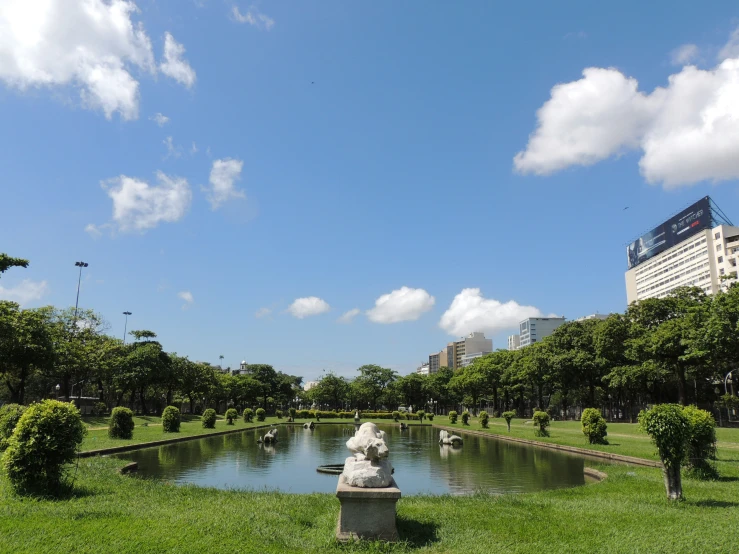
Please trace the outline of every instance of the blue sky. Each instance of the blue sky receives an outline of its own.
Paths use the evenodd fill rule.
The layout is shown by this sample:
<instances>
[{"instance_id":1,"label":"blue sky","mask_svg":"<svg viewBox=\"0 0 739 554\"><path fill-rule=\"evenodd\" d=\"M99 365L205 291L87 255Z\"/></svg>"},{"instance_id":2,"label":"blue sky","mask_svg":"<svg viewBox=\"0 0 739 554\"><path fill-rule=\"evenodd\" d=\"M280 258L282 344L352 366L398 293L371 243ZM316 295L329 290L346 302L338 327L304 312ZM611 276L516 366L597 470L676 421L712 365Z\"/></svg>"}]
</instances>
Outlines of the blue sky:
<instances>
[{"instance_id":1,"label":"blue sky","mask_svg":"<svg viewBox=\"0 0 739 554\"><path fill-rule=\"evenodd\" d=\"M113 335L123 335L123 310L130 310L129 329L154 329L167 349L196 359L234 366L244 358L312 379L329 369L350 376L360 364L377 363L407 373L453 338L480 328L501 348L520 317L535 313L579 316L625 309L625 243L707 193L736 222L739 167L739 14L735 3L623 2L606 8L590 1L534 5L485 2L248 2L200 0L116 2L49 0L43 8L12 0L0 7L0 195L0 251L30 259L29 269L6 272L0 282L0 297L21 300L26 307L74 304L77 283L76 260L86 260L79 303L104 315ZM356 313L349 323L336 321L350 309Z\"/></svg>"}]
</instances>

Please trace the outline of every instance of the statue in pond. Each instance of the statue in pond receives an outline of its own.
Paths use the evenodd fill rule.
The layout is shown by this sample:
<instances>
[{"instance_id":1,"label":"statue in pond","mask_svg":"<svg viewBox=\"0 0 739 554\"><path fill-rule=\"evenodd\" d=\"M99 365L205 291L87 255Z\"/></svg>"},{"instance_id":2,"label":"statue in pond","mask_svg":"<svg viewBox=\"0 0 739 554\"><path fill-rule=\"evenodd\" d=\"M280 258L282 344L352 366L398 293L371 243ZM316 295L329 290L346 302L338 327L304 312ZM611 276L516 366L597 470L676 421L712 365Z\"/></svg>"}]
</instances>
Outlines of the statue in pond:
<instances>
[{"instance_id":1,"label":"statue in pond","mask_svg":"<svg viewBox=\"0 0 739 554\"><path fill-rule=\"evenodd\" d=\"M400 425L400 429L403 430L407 430L408 428L408 424L403 422L401 422Z\"/></svg>"},{"instance_id":2,"label":"statue in pond","mask_svg":"<svg viewBox=\"0 0 739 554\"><path fill-rule=\"evenodd\" d=\"M315 428L315 424L312 420L310 423L305 423L303 427L304 429L308 429L312 430Z\"/></svg>"},{"instance_id":3,"label":"statue in pond","mask_svg":"<svg viewBox=\"0 0 739 554\"><path fill-rule=\"evenodd\" d=\"M276 428L274 428L264 435L263 440L264 444L273 444L277 442L277 436L278 432Z\"/></svg>"},{"instance_id":4,"label":"statue in pond","mask_svg":"<svg viewBox=\"0 0 739 554\"><path fill-rule=\"evenodd\" d=\"M347 441L346 446L354 454L345 460L343 475L347 484L351 486L369 488L375 488L388 487L392 481L393 468L388 459L389 450L386 443L387 436L384 431L380 431L374 423L368 422L361 425L354 436Z\"/></svg>"},{"instance_id":5,"label":"statue in pond","mask_svg":"<svg viewBox=\"0 0 739 554\"><path fill-rule=\"evenodd\" d=\"M452 435L445 430L440 430L439 444L445 445L460 446L463 444L463 439L456 435Z\"/></svg>"}]
</instances>

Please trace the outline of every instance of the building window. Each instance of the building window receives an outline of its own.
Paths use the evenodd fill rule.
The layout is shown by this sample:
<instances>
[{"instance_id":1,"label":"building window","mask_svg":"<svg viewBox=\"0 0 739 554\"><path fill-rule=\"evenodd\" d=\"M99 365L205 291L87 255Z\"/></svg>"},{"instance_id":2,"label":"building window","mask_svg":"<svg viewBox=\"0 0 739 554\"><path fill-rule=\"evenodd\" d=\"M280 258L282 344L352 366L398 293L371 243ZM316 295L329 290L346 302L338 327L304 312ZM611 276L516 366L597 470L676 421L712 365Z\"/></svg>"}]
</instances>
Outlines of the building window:
<instances>
[{"instance_id":1,"label":"building window","mask_svg":"<svg viewBox=\"0 0 739 554\"><path fill-rule=\"evenodd\" d=\"M724 268L721 268L720 271L720 275L724 275L725 271Z\"/></svg>"},{"instance_id":2,"label":"building window","mask_svg":"<svg viewBox=\"0 0 739 554\"><path fill-rule=\"evenodd\" d=\"M720 255L717 259L718 263L722 263L723 261L723 257L721 256Z\"/></svg>"},{"instance_id":3,"label":"building window","mask_svg":"<svg viewBox=\"0 0 739 554\"><path fill-rule=\"evenodd\" d=\"M714 238L716 239L720 239L720 232L716 232L718 233L715 233Z\"/></svg>"},{"instance_id":4,"label":"building window","mask_svg":"<svg viewBox=\"0 0 739 554\"><path fill-rule=\"evenodd\" d=\"M720 244L716 245L716 251L721 251L722 246L723 245Z\"/></svg>"}]
</instances>

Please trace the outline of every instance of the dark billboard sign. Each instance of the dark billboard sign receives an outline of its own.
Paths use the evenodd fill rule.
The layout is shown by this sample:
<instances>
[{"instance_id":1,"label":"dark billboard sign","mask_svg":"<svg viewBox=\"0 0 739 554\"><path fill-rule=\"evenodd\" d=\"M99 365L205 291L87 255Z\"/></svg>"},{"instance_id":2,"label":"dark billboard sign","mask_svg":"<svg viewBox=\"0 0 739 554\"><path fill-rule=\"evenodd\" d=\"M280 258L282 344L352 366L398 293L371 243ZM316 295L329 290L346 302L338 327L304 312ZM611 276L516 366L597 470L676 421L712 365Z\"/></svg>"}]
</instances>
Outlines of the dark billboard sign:
<instances>
[{"instance_id":1,"label":"dark billboard sign","mask_svg":"<svg viewBox=\"0 0 739 554\"><path fill-rule=\"evenodd\" d=\"M712 219L709 197L705 197L663 223L627 246L627 254L628 268L630 269L646 261L656 255L676 245L702 230L710 227Z\"/></svg>"}]
</instances>

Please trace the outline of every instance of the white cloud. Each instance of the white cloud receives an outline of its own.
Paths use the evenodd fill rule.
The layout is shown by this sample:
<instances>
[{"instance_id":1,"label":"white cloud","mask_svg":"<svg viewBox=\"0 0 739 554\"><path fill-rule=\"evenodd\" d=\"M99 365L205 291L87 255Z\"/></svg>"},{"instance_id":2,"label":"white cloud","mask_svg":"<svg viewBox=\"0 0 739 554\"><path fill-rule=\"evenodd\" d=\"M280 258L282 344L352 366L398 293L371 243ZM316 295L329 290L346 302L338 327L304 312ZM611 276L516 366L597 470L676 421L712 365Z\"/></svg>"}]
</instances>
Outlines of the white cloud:
<instances>
[{"instance_id":1,"label":"white cloud","mask_svg":"<svg viewBox=\"0 0 739 554\"><path fill-rule=\"evenodd\" d=\"M341 323L347 324L352 322L355 317L361 313L361 309L355 308L350 310L349 310L340 316L337 321Z\"/></svg>"},{"instance_id":2,"label":"white cloud","mask_svg":"<svg viewBox=\"0 0 739 554\"><path fill-rule=\"evenodd\" d=\"M314 296L309 297L298 298L288 307L288 311L295 317L299 319L324 313L330 310L329 304L322 299Z\"/></svg>"},{"instance_id":3,"label":"white cloud","mask_svg":"<svg viewBox=\"0 0 739 554\"><path fill-rule=\"evenodd\" d=\"M155 74L156 69L150 40L140 22L135 24L130 17L139 10L133 2L124 0L87 0L83 1L51 0L36 2L25 0L3 0L0 4L0 80L13 87L23 91L31 87L59 87L72 86L78 89L83 105L92 109L101 110L108 119L117 111L124 120L137 119L139 106L139 83L132 75L133 68Z\"/></svg>"},{"instance_id":4,"label":"white cloud","mask_svg":"<svg viewBox=\"0 0 739 554\"><path fill-rule=\"evenodd\" d=\"M85 232L89 234L92 238L99 238L102 234L101 227L103 226L97 226L94 224L90 223L84 228Z\"/></svg>"},{"instance_id":5,"label":"white cloud","mask_svg":"<svg viewBox=\"0 0 739 554\"><path fill-rule=\"evenodd\" d=\"M271 314L272 310L271 309L266 307L261 308L255 312L255 317L258 318L262 318L267 316Z\"/></svg>"},{"instance_id":6,"label":"white cloud","mask_svg":"<svg viewBox=\"0 0 739 554\"><path fill-rule=\"evenodd\" d=\"M181 156L181 151L180 147L174 145L172 136L168 136L161 142L166 146L167 150L167 154L164 159L171 157L178 158Z\"/></svg>"},{"instance_id":7,"label":"white cloud","mask_svg":"<svg viewBox=\"0 0 739 554\"><path fill-rule=\"evenodd\" d=\"M190 291L181 291L176 295L186 303L182 305L182 309L184 310L190 307L194 302L194 297Z\"/></svg>"},{"instance_id":8,"label":"white cloud","mask_svg":"<svg viewBox=\"0 0 739 554\"><path fill-rule=\"evenodd\" d=\"M504 330L517 328L520 321L529 317L542 317L541 311L533 306L522 306L512 300L504 303L494 299L487 299L483 297L479 288L466 288L456 295L450 306L442 316L438 325L449 334L455 336L463 336L475 331L484 331L492 333L496 333Z\"/></svg>"},{"instance_id":9,"label":"white cloud","mask_svg":"<svg viewBox=\"0 0 739 554\"><path fill-rule=\"evenodd\" d=\"M399 289L395 290L390 293L380 296L375 303L375 307L367 311L367 316L372 322L384 324L416 320L425 312L429 311L433 306L436 299L423 289L415 289L404 286Z\"/></svg>"},{"instance_id":10,"label":"white cloud","mask_svg":"<svg viewBox=\"0 0 739 554\"><path fill-rule=\"evenodd\" d=\"M642 149L643 155L639 162L641 172L648 183L660 183L669 188L706 181L718 181L739 178L739 72L739 58L731 58L710 71L688 66L669 77L668 86L658 88L648 95L637 90L637 80L625 76L615 69L587 68L581 80L555 86L548 101L538 111L538 127L531 136L526 149L515 156L514 165L519 172L546 175L573 165L587 166L630 149Z\"/></svg>"},{"instance_id":11,"label":"white cloud","mask_svg":"<svg viewBox=\"0 0 739 554\"><path fill-rule=\"evenodd\" d=\"M190 150L190 154L193 155L199 151L195 142L192 142L191 148Z\"/></svg>"},{"instance_id":12,"label":"white cloud","mask_svg":"<svg viewBox=\"0 0 739 554\"><path fill-rule=\"evenodd\" d=\"M697 45L693 44L684 44L672 51L670 55L672 65L681 66L689 63L697 59L699 52Z\"/></svg>"},{"instance_id":13,"label":"white cloud","mask_svg":"<svg viewBox=\"0 0 739 554\"><path fill-rule=\"evenodd\" d=\"M250 7L244 15L239 11L238 7L234 5L232 8L232 15L234 20L240 23L247 23L252 26L269 31L274 25L274 20L261 12L254 6Z\"/></svg>"},{"instance_id":14,"label":"white cloud","mask_svg":"<svg viewBox=\"0 0 739 554\"><path fill-rule=\"evenodd\" d=\"M0 285L0 299L16 302L22 306L26 305L31 302L39 300L49 292L49 288L46 281L36 282L26 279L14 287L7 288Z\"/></svg>"},{"instance_id":15,"label":"white cloud","mask_svg":"<svg viewBox=\"0 0 739 554\"><path fill-rule=\"evenodd\" d=\"M737 27L732 33L727 43L723 47L720 51L718 59L719 62L729 58L735 58L739 57L739 27Z\"/></svg>"},{"instance_id":16,"label":"white cloud","mask_svg":"<svg viewBox=\"0 0 739 554\"><path fill-rule=\"evenodd\" d=\"M159 170L156 175L159 185L150 185L145 181L123 175L109 180L101 184L113 201L113 221L119 231L125 232L137 231L142 232L155 227L161 222L174 222L184 217L190 205L192 193L187 179L167 176Z\"/></svg>"},{"instance_id":17,"label":"white cloud","mask_svg":"<svg viewBox=\"0 0 739 554\"><path fill-rule=\"evenodd\" d=\"M156 113L155 115L150 117L150 120L154 121L159 127L162 127L170 121L170 118L166 116L161 113Z\"/></svg>"},{"instance_id":18,"label":"white cloud","mask_svg":"<svg viewBox=\"0 0 739 554\"><path fill-rule=\"evenodd\" d=\"M189 64L187 60L183 59L185 49L183 45L177 42L168 31L165 35L164 59L159 67L164 74L174 79L188 88L192 87L196 80L196 73Z\"/></svg>"},{"instance_id":19,"label":"white cloud","mask_svg":"<svg viewBox=\"0 0 739 554\"><path fill-rule=\"evenodd\" d=\"M213 210L217 209L228 200L232 198L245 198L244 192L234 187L235 181L239 180L243 166L243 161L229 158L214 160L209 178L210 188L204 189L208 192L207 196Z\"/></svg>"}]
</instances>

